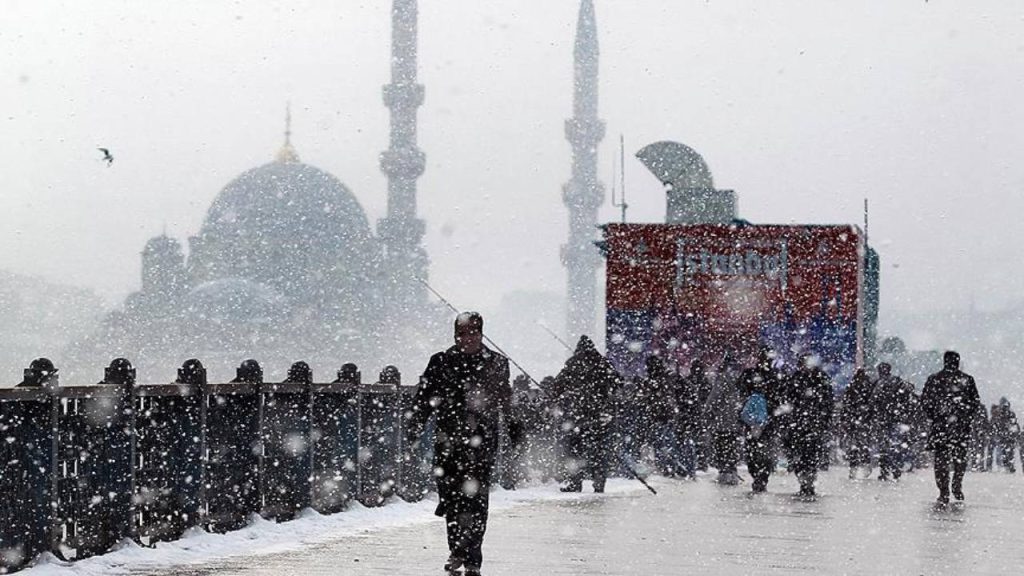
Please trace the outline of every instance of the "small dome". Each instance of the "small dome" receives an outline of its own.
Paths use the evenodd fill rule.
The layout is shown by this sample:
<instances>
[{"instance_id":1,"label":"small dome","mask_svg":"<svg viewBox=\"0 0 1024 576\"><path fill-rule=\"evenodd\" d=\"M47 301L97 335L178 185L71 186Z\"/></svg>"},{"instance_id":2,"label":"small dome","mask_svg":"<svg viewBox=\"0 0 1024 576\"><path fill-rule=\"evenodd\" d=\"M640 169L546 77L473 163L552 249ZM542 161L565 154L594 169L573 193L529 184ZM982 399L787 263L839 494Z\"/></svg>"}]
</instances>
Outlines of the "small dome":
<instances>
[{"instance_id":1,"label":"small dome","mask_svg":"<svg viewBox=\"0 0 1024 576\"><path fill-rule=\"evenodd\" d=\"M671 185L675 189L714 189L712 175L706 163L699 153L684 144L671 141L660 141L646 146L635 155L663 184Z\"/></svg>"},{"instance_id":2,"label":"small dome","mask_svg":"<svg viewBox=\"0 0 1024 576\"><path fill-rule=\"evenodd\" d=\"M160 235L152 238L145 244L142 254L146 255L162 253L175 253L180 254L182 250L181 244L176 240L164 234Z\"/></svg>"}]
</instances>

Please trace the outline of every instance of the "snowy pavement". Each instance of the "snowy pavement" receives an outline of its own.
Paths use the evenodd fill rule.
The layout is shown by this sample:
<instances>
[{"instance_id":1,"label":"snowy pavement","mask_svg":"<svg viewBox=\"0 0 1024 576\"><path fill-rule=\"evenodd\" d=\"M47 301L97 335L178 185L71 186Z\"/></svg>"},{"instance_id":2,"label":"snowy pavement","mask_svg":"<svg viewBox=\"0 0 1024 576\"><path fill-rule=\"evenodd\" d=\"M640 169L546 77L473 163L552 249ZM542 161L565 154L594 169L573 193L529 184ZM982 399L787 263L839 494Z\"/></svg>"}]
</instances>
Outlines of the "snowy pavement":
<instances>
[{"instance_id":1,"label":"snowy pavement","mask_svg":"<svg viewBox=\"0 0 1024 576\"><path fill-rule=\"evenodd\" d=\"M656 480L657 497L630 480L614 480L607 495L563 495L552 485L511 492L496 492L485 547L485 575L498 576L542 573L547 575L806 574L1024 574L1024 476L996 473L969 475L965 483L966 506L936 511L930 469L909 475L899 484L848 480L843 469L822 476L818 501L806 502L792 497L798 486L791 475L773 476L768 495L750 496L748 485L721 488L705 476L696 482ZM397 503L378 509L357 509L330 516L309 515L284 525L265 522L228 535L199 534L149 550L133 546L65 567L51 560L25 574L176 574L182 576L219 575L333 574L360 575L439 575L446 553L443 523L431 515L432 501L416 504Z\"/></svg>"}]
</instances>

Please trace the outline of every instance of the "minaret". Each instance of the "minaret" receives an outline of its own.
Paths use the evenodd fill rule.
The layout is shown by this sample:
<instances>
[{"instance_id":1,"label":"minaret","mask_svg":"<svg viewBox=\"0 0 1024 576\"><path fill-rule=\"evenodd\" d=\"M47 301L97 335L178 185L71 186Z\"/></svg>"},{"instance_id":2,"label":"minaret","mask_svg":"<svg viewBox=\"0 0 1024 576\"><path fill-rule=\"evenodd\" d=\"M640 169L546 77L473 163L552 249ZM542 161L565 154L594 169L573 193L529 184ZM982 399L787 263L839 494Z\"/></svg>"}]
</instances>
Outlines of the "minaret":
<instances>
[{"instance_id":1,"label":"minaret","mask_svg":"<svg viewBox=\"0 0 1024 576\"><path fill-rule=\"evenodd\" d=\"M582 0L578 18L574 51L574 81L573 118L566 121L565 132L573 151L572 177L563 189L563 200L569 210L569 241L563 248L563 261L568 271L567 334L572 340L583 334L594 336L596 312L596 290L597 272L600 262L599 253L594 243L596 239L597 211L604 199L604 188L597 178L597 147L605 132L604 123L597 117L598 101L598 43L593 0Z\"/></svg>"},{"instance_id":2,"label":"minaret","mask_svg":"<svg viewBox=\"0 0 1024 576\"><path fill-rule=\"evenodd\" d=\"M285 140L283 145L276 156L277 162L288 163L294 163L300 161L296 151L290 142L291 130L291 124L290 101L286 107L285 136Z\"/></svg>"},{"instance_id":3,"label":"minaret","mask_svg":"<svg viewBox=\"0 0 1024 576\"><path fill-rule=\"evenodd\" d=\"M424 172L425 156L417 147L416 122L417 108L423 104L425 87L416 83L417 69L417 24L418 10L416 0L394 0L392 7L392 36L391 83L383 86L383 101L390 111L390 146L380 157L381 168L388 179L387 216L378 222L378 234L383 245L383 262L389 315L401 317L413 314L425 304L427 299L425 287L415 278L427 279L427 257L422 245L425 223L417 217L416 180Z\"/></svg>"}]
</instances>

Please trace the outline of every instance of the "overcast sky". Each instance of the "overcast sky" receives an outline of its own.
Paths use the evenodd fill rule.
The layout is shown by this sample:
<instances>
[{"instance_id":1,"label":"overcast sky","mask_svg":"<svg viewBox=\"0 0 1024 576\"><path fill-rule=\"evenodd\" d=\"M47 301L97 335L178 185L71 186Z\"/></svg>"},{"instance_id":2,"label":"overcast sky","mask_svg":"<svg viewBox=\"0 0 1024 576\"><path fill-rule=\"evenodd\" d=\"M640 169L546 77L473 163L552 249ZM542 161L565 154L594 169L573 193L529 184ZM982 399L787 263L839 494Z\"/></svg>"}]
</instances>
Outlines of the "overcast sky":
<instances>
[{"instance_id":1,"label":"overcast sky","mask_svg":"<svg viewBox=\"0 0 1024 576\"><path fill-rule=\"evenodd\" d=\"M601 113L609 132L600 149L602 179L609 185L619 132L626 135L629 220L661 221L665 215L662 188L631 155L645 144L665 138L684 142L704 155L719 187L737 190L741 216L755 222L861 223L863 197L871 198L871 236L882 256L883 312L966 306L997 308L1021 300L1024 194L1024 4L1018 1L850 1L595 0L601 45ZM293 103L293 142L303 161L329 171L354 191L374 223L384 213L386 183L377 158L387 145L388 116L379 96L389 74L390 1L251 2L3 1L0 23L0 268L86 286L115 301L139 286L140 248L163 229L183 241L197 232L212 199L235 175L271 160L282 142L285 101ZM578 0L420 0L420 81L426 86L426 103L420 110L420 144L428 160L418 195L435 285L465 307L487 307L510 289L564 290L565 274L557 257L568 230L561 192L571 167L562 124L571 111L572 47ZM101 161L97 146L109 147L117 159L110 169ZM618 211L606 205L601 218L616 219Z\"/></svg>"}]
</instances>

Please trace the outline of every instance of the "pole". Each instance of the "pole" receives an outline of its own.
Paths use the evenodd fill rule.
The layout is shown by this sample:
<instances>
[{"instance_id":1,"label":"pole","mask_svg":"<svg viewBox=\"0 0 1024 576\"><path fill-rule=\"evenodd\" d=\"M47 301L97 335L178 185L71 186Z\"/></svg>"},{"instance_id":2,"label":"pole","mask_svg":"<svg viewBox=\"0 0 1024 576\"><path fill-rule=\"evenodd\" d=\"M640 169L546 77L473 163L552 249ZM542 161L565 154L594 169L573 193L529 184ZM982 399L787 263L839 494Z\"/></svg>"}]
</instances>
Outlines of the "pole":
<instances>
[{"instance_id":1,"label":"pole","mask_svg":"<svg viewBox=\"0 0 1024 576\"><path fill-rule=\"evenodd\" d=\"M538 321L537 324L556 340L566 348L570 353L574 352L573 348L562 339L554 332L546 326Z\"/></svg>"},{"instance_id":2,"label":"pole","mask_svg":"<svg viewBox=\"0 0 1024 576\"><path fill-rule=\"evenodd\" d=\"M517 362L490 338L485 333L483 336L484 340L494 348L498 352L504 356L523 374L537 387L541 388L539 382L535 379ZM421 283L443 303L450 309L457 314L461 314L460 310L454 306L424 280L416 276L413 277Z\"/></svg>"},{"instance_id":3,"label":"pole","mask_svg":"<svg viewBox=\"0 0 1024 576\"><path fill-rule=\"evenodd\" d=\"M625 469L637 480L653 494L657 495L657 491L644 480L629 464L620 453L620 462Z\"/></svg>"}]
</instances>

